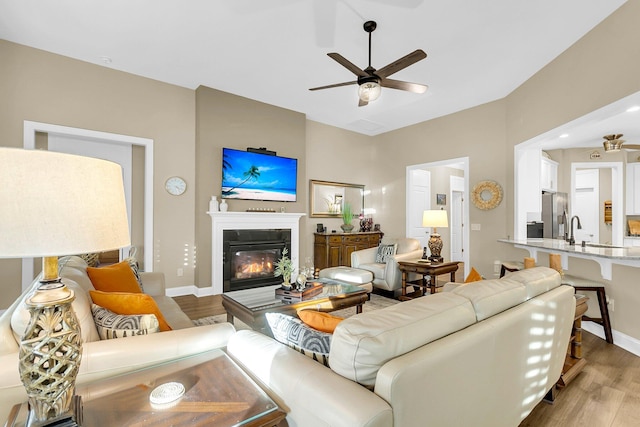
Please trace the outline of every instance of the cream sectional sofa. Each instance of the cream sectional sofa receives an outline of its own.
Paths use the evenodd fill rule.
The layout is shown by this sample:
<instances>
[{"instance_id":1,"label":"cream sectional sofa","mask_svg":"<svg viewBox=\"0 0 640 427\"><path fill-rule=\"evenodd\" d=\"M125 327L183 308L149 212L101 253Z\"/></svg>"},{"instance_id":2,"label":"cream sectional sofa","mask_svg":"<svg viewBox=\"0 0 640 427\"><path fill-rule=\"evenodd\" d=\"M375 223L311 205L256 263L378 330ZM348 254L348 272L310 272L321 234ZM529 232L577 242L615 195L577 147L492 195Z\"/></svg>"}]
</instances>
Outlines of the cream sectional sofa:
<instances>
[{"instance_id":1,"label":"cream sectional sofa","mask_svg":"<svg viewBox=\"0 0 640 427\"><path fill-rule=\"evenodd\" d=\"M332 337L329 361L329 368L272 339L253 331L239 331L228 341L227 352L261 383L288 413L288 427L341 426L347 427L500 426L517 426L556 383L563 367L575 311L574 290L561 284L557 271L544 267L539 267L509 274L501 279L480 281L462 286L448 283L443 292L398 304L387 308L350 317L339 324Z\"/></svg>"},{"instance_id":2,"label":"cream sectional sofa","mask_svg":"<svg viewBox=\"0 0 640 427\"><path fill-rule=\"evenodd\" d=\"M86 272L86 263L79 257L68 257L60 260L60 276L68 287L74 291L76 298L72 304L80 325L83 342L83 354L77 382L80 384L186 356L201 353L226 346L228 339L236 331L230 323L195 327L192 322L173 300L165 295L164 275L160 273L140 273L145 293L152 296L172 330L158 333L108 340L100 340L91 311L91 300L89 294L93 287ZM38 284L35 280L31 287L10 307L0 317L0 421L5 420L11 408L14 404L26 401L26 394L19 377L18 366L18 355L20 334L28 320L28 312L22 308L22 300Z\"/></svg>"}]
</instances>

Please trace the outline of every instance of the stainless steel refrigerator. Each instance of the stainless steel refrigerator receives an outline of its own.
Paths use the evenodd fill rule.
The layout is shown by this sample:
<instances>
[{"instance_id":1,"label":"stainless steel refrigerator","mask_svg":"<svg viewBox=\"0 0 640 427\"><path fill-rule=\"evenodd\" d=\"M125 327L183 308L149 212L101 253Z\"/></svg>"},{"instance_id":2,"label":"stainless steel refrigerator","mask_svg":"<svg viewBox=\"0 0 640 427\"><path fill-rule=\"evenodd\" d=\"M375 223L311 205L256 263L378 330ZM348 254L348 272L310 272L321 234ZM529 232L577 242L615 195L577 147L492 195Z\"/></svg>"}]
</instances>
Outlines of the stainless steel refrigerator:
<instances>
[{"instance_id":1,"label":"stainless steel refrigerator","mask_svg":"<svg viewBox=\"0 0 640 427\"><path fill-rule=\"evenodd\" d=\"M565 222L569 211L568 208L568 197L567 193L557 192L555 193L542 191L542 217L541 219L544 224L543 229L543 238L561 239L565 239L565 230L567 230Z\"/></svg>"}]
</instances>

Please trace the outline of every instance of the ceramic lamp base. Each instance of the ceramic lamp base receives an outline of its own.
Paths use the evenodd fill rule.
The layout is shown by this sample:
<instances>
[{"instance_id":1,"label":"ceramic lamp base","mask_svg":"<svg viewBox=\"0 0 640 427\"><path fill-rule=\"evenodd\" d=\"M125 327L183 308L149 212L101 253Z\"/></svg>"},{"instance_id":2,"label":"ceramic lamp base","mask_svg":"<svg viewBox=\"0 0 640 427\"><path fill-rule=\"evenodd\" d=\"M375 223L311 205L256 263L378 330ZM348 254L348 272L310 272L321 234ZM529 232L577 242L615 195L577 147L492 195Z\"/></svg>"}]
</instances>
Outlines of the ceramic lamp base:
<instances>
[{"instance_id":1,"label":"ceramic lamp base","mask_svg":"<svg viewBox=\"0 0 640 427\"><path fill-rule=\"evenodd\" d=\"M21 380L27 392L30 410L29 419L29 426L37 426L48 425L54 420L70 417L71 405L75 389L75 380L80 366L82 347L79 325L71 304L75 297L73 291L69 290L60 280L56 280L41 282L40 287L25 301L31 317L20 343L19 356L19 369Z\"/></svg>"}]
</instances>

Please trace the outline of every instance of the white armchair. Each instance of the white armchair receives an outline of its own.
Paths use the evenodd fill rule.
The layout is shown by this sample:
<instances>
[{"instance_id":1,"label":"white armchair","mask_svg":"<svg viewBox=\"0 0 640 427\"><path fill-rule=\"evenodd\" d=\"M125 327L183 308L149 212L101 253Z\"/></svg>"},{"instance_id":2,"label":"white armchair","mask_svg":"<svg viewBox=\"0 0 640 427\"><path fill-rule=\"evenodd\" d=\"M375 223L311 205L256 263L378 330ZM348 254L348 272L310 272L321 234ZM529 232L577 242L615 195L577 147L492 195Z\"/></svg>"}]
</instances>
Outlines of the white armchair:
<instances>
[{"instance_id":1,"label":"white armchair","mask_svg":"<svg viewBox=\"0 0 640 427\"><path fill-rule=\"evenodd\" d=\"M374 276L373 285L374 287L389 291L394 291L401 288L402 282L402 276L398 266L398 261L417 259L422 257L422 248L419 240L411 238L400 238L383 242L382 244L390 244L397 243L396 254L388 258L387 263L376 263L377 247L352 252L351 257L351 267L366 270L372 272Z\"/></svg>"}]
</instances>

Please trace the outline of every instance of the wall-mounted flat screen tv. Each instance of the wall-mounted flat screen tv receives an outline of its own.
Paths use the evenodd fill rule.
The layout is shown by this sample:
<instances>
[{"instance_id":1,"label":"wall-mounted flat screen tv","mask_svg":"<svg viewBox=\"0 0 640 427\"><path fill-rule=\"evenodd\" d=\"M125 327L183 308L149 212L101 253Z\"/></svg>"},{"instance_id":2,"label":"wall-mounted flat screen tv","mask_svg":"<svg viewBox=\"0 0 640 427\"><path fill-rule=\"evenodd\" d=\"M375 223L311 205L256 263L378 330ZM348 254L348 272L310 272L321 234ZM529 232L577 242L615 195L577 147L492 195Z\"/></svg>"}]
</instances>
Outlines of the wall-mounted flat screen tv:
<instances>
[{"instance_id":1,"label":"wall-mounted flat screen tv","mask_svg":"<svg viewBox=\"0 0 640 427\"><path fill-rule=\"evenodd\" d=\"M297 178L297 159L246 151L223 148L221 198L234 199L291 202L296 202Z\"/></svg>"}]
</instances>

